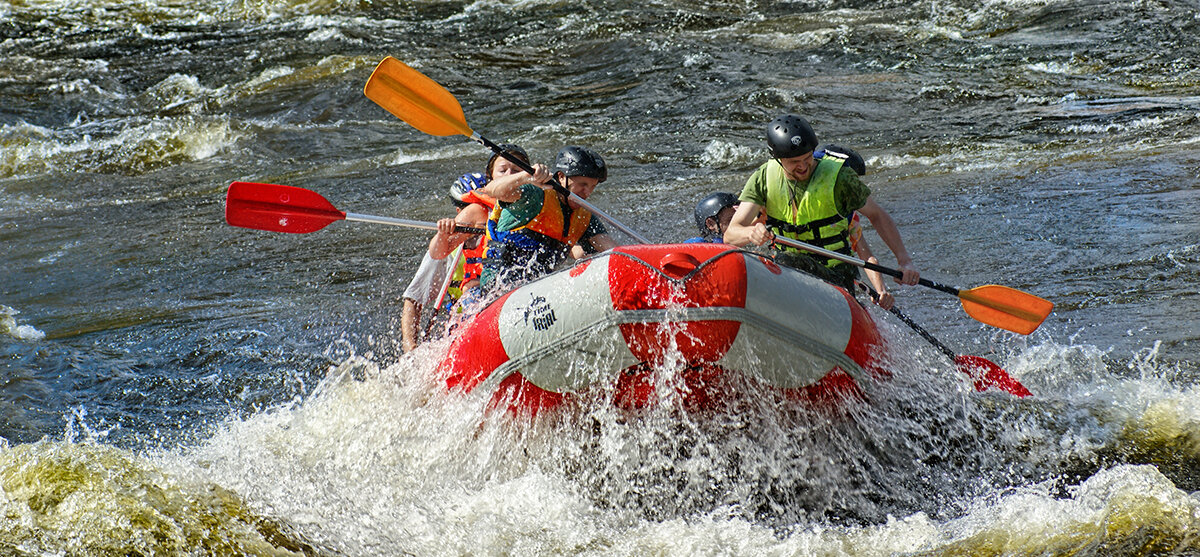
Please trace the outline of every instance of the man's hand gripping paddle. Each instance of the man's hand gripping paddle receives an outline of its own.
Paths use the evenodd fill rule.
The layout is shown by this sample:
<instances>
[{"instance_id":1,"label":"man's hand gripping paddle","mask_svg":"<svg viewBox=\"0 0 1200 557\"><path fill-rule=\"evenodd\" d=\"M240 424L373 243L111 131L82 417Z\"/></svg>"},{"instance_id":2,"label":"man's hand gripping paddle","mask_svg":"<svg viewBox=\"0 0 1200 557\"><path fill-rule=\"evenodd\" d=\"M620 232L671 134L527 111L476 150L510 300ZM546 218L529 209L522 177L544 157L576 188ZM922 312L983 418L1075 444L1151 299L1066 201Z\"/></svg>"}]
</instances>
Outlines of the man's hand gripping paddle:
<instances>
[{"instance_id":1,"label":"man's hand gripping paddle","mask_svg":"<svg viewBox=\"0 0 1200 557\"><path fill-rule=\"evenodd\" d=\"M1025 335L1032 333L1048 316L1054 307L1052 302L1022 291L999 285L986 285L967 290L958 289L921 278L918 284L959 297L967 314L978 321L999 328ZM868 262L843 254L777 235L774 240L778 244L807 251L899 278L904 275L899 270Z\"/></svg>"}]
</instances>

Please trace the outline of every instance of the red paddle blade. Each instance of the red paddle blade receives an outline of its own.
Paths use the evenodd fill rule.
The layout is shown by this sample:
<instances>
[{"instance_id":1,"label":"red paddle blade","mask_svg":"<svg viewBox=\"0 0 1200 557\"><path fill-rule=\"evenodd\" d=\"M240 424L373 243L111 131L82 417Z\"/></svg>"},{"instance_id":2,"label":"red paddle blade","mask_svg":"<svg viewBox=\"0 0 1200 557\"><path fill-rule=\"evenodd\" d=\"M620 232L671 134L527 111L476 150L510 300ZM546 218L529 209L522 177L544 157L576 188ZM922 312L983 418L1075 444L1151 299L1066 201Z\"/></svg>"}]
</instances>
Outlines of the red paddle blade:
<instances>
[{"instance_id":1,"label":"red paddle blade","mask_svg":"<svg viewBox=\"0 0 1200 557\"><path fill-rule=\"evenodd\" d=\"M344 219L346 215L317 193L306 189L282 185L245 182L234 182L229 187L226 200L226 221L232 226L287 233L307 233L319 230L333 222Z\"/></svg>"},{"instance_id":2,"label":"red paddle blade","mask_svg":"<svg viewBox=\"0 0 1200 557\"><path fill-rule=\"evenodd\" d=\"M969 355L958 355L954 360L959 369L973 379L975 390L981 392L993 388L1007 392L1015 396L1023 398L1032 394L1027 388L1011 376L1000 366L982 357Z\"/></svg>"}]
</instances>

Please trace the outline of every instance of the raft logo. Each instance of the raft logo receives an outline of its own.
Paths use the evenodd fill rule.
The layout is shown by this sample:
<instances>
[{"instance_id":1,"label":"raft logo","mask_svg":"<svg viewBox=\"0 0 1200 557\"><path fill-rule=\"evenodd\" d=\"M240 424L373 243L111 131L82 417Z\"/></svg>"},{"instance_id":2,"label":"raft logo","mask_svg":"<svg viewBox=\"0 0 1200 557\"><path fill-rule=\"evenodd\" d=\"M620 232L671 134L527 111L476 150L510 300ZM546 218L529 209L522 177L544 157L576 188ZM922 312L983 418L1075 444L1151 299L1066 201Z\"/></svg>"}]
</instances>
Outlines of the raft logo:
<instances>
[{"instance_id":1,"label":"raft logo","mask_svg":"<svg viewBox=\"0 0 1200 557\"><path fill-rule=\"evenodd\" d=\"M535 330L542 331L549 329L557 320L557 318L547 299L539 295L532 294L532 299L529 305L525 308L524 319L526 326L532 325Z\"/></svg>"}]
</instances>

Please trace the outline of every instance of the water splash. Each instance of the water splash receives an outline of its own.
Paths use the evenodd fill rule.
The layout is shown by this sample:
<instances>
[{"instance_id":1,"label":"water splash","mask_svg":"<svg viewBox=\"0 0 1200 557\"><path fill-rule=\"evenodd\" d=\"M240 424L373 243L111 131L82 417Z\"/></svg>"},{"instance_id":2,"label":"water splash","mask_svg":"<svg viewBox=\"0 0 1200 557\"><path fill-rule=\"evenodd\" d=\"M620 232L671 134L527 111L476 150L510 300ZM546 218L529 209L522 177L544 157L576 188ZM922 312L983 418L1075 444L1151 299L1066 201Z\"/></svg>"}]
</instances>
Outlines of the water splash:
<instances>
[{"instance_id":1,"label":"water splash","mask_svg":"<svg viewBox=\"0 0 1200 557\"><path fill-rule=\"evenodd\" d=\"M632 554L653 549L668 554L756 550L860 555L1002 553L1045 547L1113 554L1126 550L1194 550L1200 501L1176 487L1174 474L1135 464L1133 447L1162 447L1148 452L1196 469L1197 412L1194 393L1166 382L1151 349L1134 363L1146 376L1093 382L1055 396L1016 399L1000 393L977 394L938 352L904 337L886 323L892 378L871 386L867 401L849 401L837 410L799 406L749 379L734 377L723 386L740 395L725 409L699 414L689 410L671 359L654 374L662 402L635 415L612 406L612 390L597 386L556 412L529 418L489 409L488 395L447 393L433 370L449 340L430 342L388 367L354 356L335 366L312 394L244 418L230 418L206 439L177 451L136 455L89 441L48 441L0 449L5 512L20 518L3 537L46 550L92 547L161 551L183 543L260 555L287 551L383 556L400 552L439 555L469 552ZM1005 363L1037 392L1057 378L1078 381L1082 370L1097 374L1091 351L1037 346L1010 355ZM1185 447L1191 456L1169 456Z\"/></svg>"}]
</instances>

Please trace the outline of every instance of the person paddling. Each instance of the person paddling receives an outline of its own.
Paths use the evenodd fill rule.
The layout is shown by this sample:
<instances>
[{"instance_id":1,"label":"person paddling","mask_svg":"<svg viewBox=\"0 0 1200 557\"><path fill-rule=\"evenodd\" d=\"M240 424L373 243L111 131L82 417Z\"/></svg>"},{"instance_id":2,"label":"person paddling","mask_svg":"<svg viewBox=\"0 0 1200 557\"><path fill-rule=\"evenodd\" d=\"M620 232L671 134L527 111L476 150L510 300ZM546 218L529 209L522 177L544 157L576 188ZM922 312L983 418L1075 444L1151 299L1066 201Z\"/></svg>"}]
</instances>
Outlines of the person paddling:
<instances>
[{"instance_id":1,"label":"person paddling","mask_svg":"<svg viewBox=\"0 0 1200 557\"><path fill-rule=\"evenodd\" d=\"M917 284L919 276L892 218L872 197L870 190L846 164L846 157L827 152L820 160L813 158L818 144L815 132L803 117L785 113L767 125L766 136L772 159L760 166L748 180L739 197L740 203L724 236L725 242L738 246L771 244L777 234L851 256L848 221L856 210L867 218L896 257L902 276L897 282L908 285ZM857 266L786 247L777 259L781 263L803 270L851 290L858 275ZM761 210L766 212L767 223L755 222Z\"/></svg>"},{"instance_id":2,"label":"person paddling","mask_svg":"<svg viewBox=\"0 0 1200 557\"><path fill-rule=\"evenodd\" d=\"M486 185L498 180L497 186L507 182L520 183L530 177L515 164L499 154L493 154L487 162L484 173L468 173L456 182L459 197L469 205L452 218L438 220L438 231L429 243L429 253L435 259L443 259L459 246L463 245L464 272L463 291L477 286L481 277L487 242L486 235L476 235L455 232L455 226L484 228L490 214L496 203L496 199L487 193ZM525 150L516 144L500 144L501 151L529 164L529 157Z\"/></svg>"},{"instance_id":3,"label":"person paddling","mask_svg":"<svg viewBox=\"0 0 1200 557\"><path fill-rule=\"evenodd\" d=\"M697 203L693 216L702 235L685 240L684 243L724 243L723 235L733 217L739 202L733 194L724 192L717 192L707 196ZM871 263L879 263L862 235L862 229L858 212L854 212L849 219L848 240L853 251L862 259ZM846 158L845 164L861 176L865 173L865 161L854 151L834 145L829 145L823 150L816 151L814 158L821 158L827 151ZM891 309L895 299L887 289L881 274L867 269L866 274L876 294L872 298L882 309Z\"/></svg>"},{"instance_id":4,"label":"person paddling","mask_svg":"<svg viewBox=\"0 0 1200 557\"><path fill-rule=\"evenodd\" d=\"M486 248L486 235L456 232L456 227L483 228L497 200L486 192L485 186L494 181L500 184L510 181L518 183L529 178L518 166L496 152L487 160L484 173L465 173L451 185L450 196L457 209L456 217L437 220L437 233L431 238L422 263L405 293L402 320L402 340L405 351L410 351L430 334L433 324L432 314L441 311L449 313L454 304L479 285ZM500 151L528 163L529 157L525 150L516 144L500 144ZM463 247L461 256L449 261L444 260L459 247ZM441 306L433 307L439 297L443 298ZM443 283L446 289L446 296L442 297ZM431 307L433 311L425 312L425 307Z\"/></svg>"},{"instance_id":5,"label":"person paddling","mask_svg":"<svg viewBox=\"0 0 1200 557\"><path fill-rule=\"evenodd\" d=\"M520 180L494 181L485 188L485 192L499 200L487 223L488 247L484 263L482 286L490 290L500 285L508 287L537 278L552 271L569 257L579 258L588 253L606 251L616 246L604 225L587 210L570 206L564 196L549 186L550 172L545 165L534 165L535 175L524 174ZM566 146L558 152L553 166L554 177L570 192L586 200L600 183L607 179L607 168L603 159L596 151L584 146Z\"/></svg>"},{"instance_id":6,"label":"person paddling","mask_svg":"<svg viewBox=\"0 0 1200 557\"><path fill-rule=\"evenodd\" d=\"M459 257L447 259L448 252L436 254L432 240L418 268L402 296L403 302L401 325L402 347L405 352L409 352L428 339L435 327L437 313L448 310L462 294L466 268ZM482 175L469 173L462 176L450 186L450 198L459 216L473 205L465 194L482 179ZM448 222L451 235L456 218L438 220L439 235L443 235L443 223ZM471 235L458 234L467 237Z\"/></svg>"},{"instance_id":7,"label":"person paddling","mask_svg":"<svg viewBox=\"0 0 1200 557\"><path fill-rule=\"evenodd\" d=\"M697 227L701 235L685 240L684 243L723 243L723 236L734 214L738 204L738 198L729 192L715 192L700 200L695 207L694 216Z\"/></svg>"}]
</instances>

